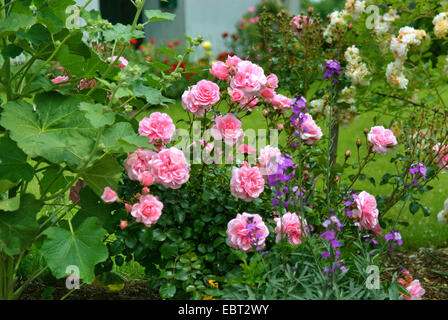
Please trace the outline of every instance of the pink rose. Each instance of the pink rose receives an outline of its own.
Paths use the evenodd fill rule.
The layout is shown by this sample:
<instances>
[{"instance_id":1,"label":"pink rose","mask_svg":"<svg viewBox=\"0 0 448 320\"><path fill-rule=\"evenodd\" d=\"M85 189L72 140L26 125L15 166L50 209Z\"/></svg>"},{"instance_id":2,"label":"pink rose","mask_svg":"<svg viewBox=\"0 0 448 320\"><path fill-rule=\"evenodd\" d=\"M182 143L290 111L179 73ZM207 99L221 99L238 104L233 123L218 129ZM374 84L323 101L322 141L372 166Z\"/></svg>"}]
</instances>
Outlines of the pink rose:
<instances>
[{"instance_id":1,"label":"pink rose","mask_svg":"<svg viewBox=\"0 0 448 320\"><path fill-rule=\"evenodd\" d=\"M121 69L125 68L128 64L128 62L124 57L120 56L121 57L118 57L119 62L121 62L116 66ZM106 59L106 61L111 62L115 62L115 61L117 58L117 56L113 56Z\"/></svg>"},{"instance_id":2,"label":"pink rose","mask_svg":"<svg viewBox=\"0 0 448 320\"><path fill-rule=\"evenodd\" d=\"M301 139L306 143L304 144L310 145L314 144L316 141L320 140L322 136L322 132L320 127L318 126L317 125L310 114L305 114L304 117L303 122L300 128L301 135Z\"/></svg>"},{"instance_id":3,"label":"pink rose","mask_svg":"<svg viewBox=\"0 0 448 320\"><path fill-rule=\"evenodd\" d=\"M240 144L237 148L236 150L240 153L243 154L252 155L256 154L256 150L253 146L244 144Z\"/></svg>"},{"instance_id":4,"label":"pink rose","mask_svg":"<svg viewBox=\"0 0 448 320\"><path fill-rule=\"evenodd\" d=\"M175 130L175 127L173 121L169 115L165 113L155 112L150 115L150 118L145 117L140 121L138 130L140 135L149 137L149 144L164 144L170 142L170 141Z\"/></svg>"},{"instance_id":5,"label":"pink rose","mask_svg":"<svg viewBox=\"0 0 448 320\"><path fill-rule=\"evenodd\" d=\"M233 89L239 89L244 92L246 96L250 98L258 94L261 89L266 83L267 79L262 68L255 64L251 62L246 60L238 63L236 75L231 80L230 84Z\"/></svg>"},{"instance_id":6,"label":"pink rose","mask_svg":"<svg viewBox=\"0 0 448 320\"><path fill-rule=\"evenodd\" d=\"M228 80L230 77L230 73L229 75L228 69L225 63L221 61L216 61L218 62L213 63L212 66L209 71L210 71L211 74L218 79L223 80Z\"/></svg>"},{"instance_id":7,"label":"pink rose","mask_svg":"<svg viewBox=\"0 0 448 320\"><path fill-rule=\"evenodd\" d=\"M252 110L258 103L259 102L258 98L252 98L247 105L244 106L244 109Z\"/></svg>"},{"instance_id":8,"label":"pink rose","mask_svg":"<svg viewBox=\"0 0 448 320\"><path fill-rule=\"evenodd\" d=\"M232 102L239 102L245 97L243 92L241 90L235 89L231 89L229 86L228 90L229 94L231 97Z\"/></svg>"},{"instance_id":9,"label":"pink rose","mask_svg":"<svg viewBox=\"0 0 448 320\"><path fill-rule=\"evenodd\" d=\"M275 147L270 147L272 146L268 145L263 148L260 151L258 159L258 165L260 169L261 174L267 178L268 175L271 175L277 172L278 160L280 159L281 155L279 148Z\"/></svg>"},{"instance_id":10,"label":"pink rose","mask_svg":"<svg viewBox=\"0 0 448 320\"><path fill-rule=\"evenodd\" d=\"M136 218L136 221L144 223L147 227L151 227L151 225L156 223L161 216L163 207L163 203L158 200L158 198L151 195L145 195L140 197L139 202L132 206L131 215Z\"/></svg>"},{"instance_id":11,"label":"pink rose","mask_svg":"<svg viewBox=\"0 0 448 320\"><path fill-rule=\"evenodd\" d=\"M153 184L154 182L154 178L150 172L149 171L145 171L138 175L138 180L141 184L141 185L145 186L149 186Z\"/></svg>"},{"instance_id":12,"label":"pink rose","mask_svg":"<svg viewBox=\"0 0 448 320\"><path fill-rule=\"evenodd\" d=\"M51 80L53 84L58 84L60 85L58 86L66 86L70 84L68 83L63 83L69 81L69 77L67 76L59 76ZM62 83L60 84L59 83Z\"/></svg>"},{"instance_id":13,"label":"pink rose","mask_svg":"<svg viewBox=\"0 0 448 320\"><path fill-rule=\"evenodd\" d=\"M223 139L226 144L231 145L236 144L239 138L241 138L245 135L242 129L242 122L231 113L229 113L224 116L215 116L215 123L211 130L211 134L215 140L221 140Z\"/></svg>"},{"instance_id":14,"label":"pink rose","mask_svg":"<svg viewBox=\"0 0 448 320\"><path fill-rule=\"evenodd\" d=\"M260 93L262 98L266 100L268 102L272 102L273 98L277 95L276 94L274 90L274 89L268 87L266 88L262 89Z\"/></svg>"},{"instance_id":15,"label":"pink rose","mask_svg":"<svg viewBox=\"0 0 448 320\"><path fill-rule=\"evenodd\" d=\"M239 63L243 60L241 59L235 55L233 56L228 56L225 63L229 68L236 67L238 66L238 62Z\"/></svg>"},{"instance_id":16,"label":"pink rose","mask_svg":"<svg viewBox=\"0 0 448 320\"><path fill-rule=\"evenodd\" d=\"M431 149L434 151L435 157L434 162L439 168L443 168L448 169L448 164L447 166L448 158L448 146L438 143Z\"/></svg>"},{"instance_id":17,"label":"pink rose","mask_svg":"<svg viewBox=\"0 0 448 320\"><path fill-rule=\"evenodd\" d=\"M359 219L360 228L373 231L373 232L378 233L381 231L381 228L378 221L378 217L379 213L377 209L377 205L375 197L368 193L363 190L358 196L355 202L357 208L353 210L352 218Z\"/></svg>"},{"instance_id":18,"label":"pink rose","mask_svg":"<svg viewBox=\"0 0 448 320\"><path fill-rule=\"evenodd\" d=\"M265 247L265 240L269 234L269 231L262 219L258 214L242 213L244 214L237 214L236 218L229 221L227 228L227 233L229 241L229 244L232 248L248 252L252 251L254 246L258 249Z\"/></svg>"},{"instance_id":19,"label":"pink rose","mask_svg":"<svg viewBox=\"0 0 448 320\"><path fill-rule=\"evenodd\" d=\"M190 167L182 151L172 146L171 148L162 150L152 158L149 164L151 174L156 182L163 185L166 188L177 189L187 182L189 178Z\"/></svg>"},{"instance_id":20,"label":"pink rose","mask_svg":"<svg viewBox=\"0 0 448 320\"><path fill-rule=\"evenodd\" d=\"M182 96L182 105L184 109L192 113L197 116L201 117L205 115L211 108L215 103L219 101L220 97L220 93L218 85L213 82L206 80L201 80L195 85L189 88Z\"/></svg>"},{"instance_id":21,"label":"pink rose","mask_svg":"<svg viewBox=\"0 0 448 320\"><path fill-rule=\"evenodd\" d=\"M368 141L373 145L373 151L377 152L383 155L387 153L389 147L396 146L397 142L396 138L391 130L386 129L382 126L376 126L372 127L367 137Z\"/></svg>"},{"instance_id":22,"label":"pink rose","mask_svg":"<svg viewBox=\"0 0 448 320\"><path fill-rule=\"evenodd\" d=\"M293 244L300 244L302 241L302 235L304 236L306 234L305 230L302 231L302 227L305 228L307 224L306 220L302 220L296 213L287 212L280 218L274 218L274 220L277 224L275 229L276 237L276 243L280 242L281 239L287 237L288 243Z\"/></svg>"},{"instance_id":23,"label":"pink rose","mask_svg":"<svg viewBox=\"0 0 448 320\"><path fill-rule=\"evenodd\" d=\"M271 102L275 110L279 109L281 110L285 109L289 109L291 104L292 99L288 98L283 95L279 94L275 94L275 96L273 97Z\"/></svg>"},{"instance_id":24,"label":"pink rose","mask_svg":"<svg viewBox=\"0 0 448 320\"><path fill-rule=\"evenodd\" d=\"M271 74L267 76L266 87L273 89L276 89L278 86L278 78L275 74Z\"/></svg>"},{"instance_id":25,"label":"pink rose","mask_svg":"<svg viewBox=\"0 0 448 320\"><path fill-rule=\"evenodd\" d=\"M156 152L151 150L140 148L133 153L129 154L127 158L124 162L124 166L127 172L129 179L136 181L140 181L139 176L145 172L149 172L149 162L153 156L157 154Z\"/></svg>"},{"instance_id":26,"label":"pink rose","mask_svg":"<svg viewBox=\"0 0 448 320\"><path fill-rule=\"evenodd\" d=\"M264 180L262 176L258 167L250 167L248 163L244 162L241 168L233 167L232 170L232 177L230 183L230 187L232 195L237 198L245 200L247 202L249 202L259 197L259 196L264 190Z\"/></svg>"},{"instance_id":27,"label":"pink rose","mask_svg":"<svg viewBox=\"0 0 448 320\"><path fill-rule=\"evenodd\" d=\"M101 197L103 201L108 203L115 202L118 198L117 193L109 187L105 187L104 190L104 191Z\"/></svg>"},{"instance_id":28,"label":"pink rose","mask_svg":"<svg viewBox=\"0 0 448 320\"><path fill-rule=\"evenodd\" d=\"M85 187L86 185L85 181L84 181L80 179L80 180L77 181L76 185L70 188L70 190L69 197L72 202L75 203L80 200L80 193L81 189ZM78 202L79 207L80 206L80 202Z\"/></svg>"},{"instance_id":29,"label":"pink rose","mask_svg":"<svg viewBox=\"0 0 448 320\"><path fill-rule=\"evenodd\" d=\"M407 300L421 300L423 295L425 294L425 289L422 288L420 284L419 280L413 280L411 283L406 286L406 289L411 296L411 297L401 294L401 296Z\"/></svg>"}]
</instances>

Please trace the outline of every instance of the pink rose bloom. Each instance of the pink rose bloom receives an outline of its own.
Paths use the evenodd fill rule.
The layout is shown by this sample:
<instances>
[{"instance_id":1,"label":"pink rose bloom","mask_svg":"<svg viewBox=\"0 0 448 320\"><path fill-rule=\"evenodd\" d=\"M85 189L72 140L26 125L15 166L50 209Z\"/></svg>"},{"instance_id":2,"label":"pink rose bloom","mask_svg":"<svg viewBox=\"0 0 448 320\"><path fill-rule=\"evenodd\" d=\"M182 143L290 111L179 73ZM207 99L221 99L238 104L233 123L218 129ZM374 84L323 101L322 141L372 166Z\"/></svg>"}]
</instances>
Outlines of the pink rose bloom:
<instances>
[{"instance_id":1,"label":"pink rose bloom","mask_svg":"<svg viewBox=\"0 0 448 320\"><path fill-rule=\"evenodd\" d=\"M85 181L84 181L80 179L80 180L77 181L76 185L70 188L70 190L69 197L72 202L75 203L80 200L80 193L81 189L85 187L86 185ZM78 202L79 207L80 206L80 202Z\"/></svg>"},{"instance_id":2,"label":"pink rose bloom","mask_svg":"<svg viewBox=\"0 0 448 320\"><path fill-rule=\"evenodd\" d=\"M253 7L249 7L248 11L250 12L254 12L255 10L255 8Z\"/></svg>"},{"instance_id":3,"label":"pink rose bloom","mask_svg":"<svg viewBox=\"0 0 448 320\"><path fill-rule=\"evenodd\" d=\"M224 116L215 116L215 123L211 130L211 134L215 140L219 140L223 139L226 144L231 145L236 144L239 138L243 137L244 133L242 129L242 122L231 113L229 113Z\"/></svg>"},{"instance_id":4,"label":"pink rose bloom","mask_svg":"<svg viewBox=\"0 0 448 320\"><path fill-rule=\"evenodd\" d=\"M161 216L163 207L163 203L158 200L158 198L151 195L145 195L140 197L139 202L132 206L131 215L136 218L136 221L139 222L144 223L147 227L151 227L151 225L156 223Z\"/></svg>"},{"instance_id":5,"label":"pink rose bloom","mask_svg":"<svg viewBox=\"0 0 448 320\"><path fill-rule=\"evenodd\" d=\"M279 94L275 94L275 96L273 97L271 102L275 110L280 109L282 110L285 109L289 109L291 104L292 99L288 98L283 95Z\"/></svg>"},{"instance_id":6,"label":"pink rose bloom","mask_svg":"<svg viewBox=\"0 0 448 320\"><path fill-rule=\"evenodd\" d=\"M211 68L210 69L210 73L215 77L218 79L223 80L228 80L230 77L230 73L229 75L228 69L225 63L221 61L219 61L214 63L213 63Z\"/></svg>"},{"instance_id":7,"label":"pink rose bloom","mask_svg":"<svg viewBox=\"0 0 448 320\"><path fill-rule=\"evenodd\" d=\"M432 149L434 152L436 156L434 160L435 164L440 168L443 168L448 169L448 164L447 166L448 158L448 146L437 143Z\"/></svg>"},{"instance_id":8,"label":"pink rose bloom","mask_svg":"<svg viewBox=\"0 0 448 320\"><path fill-rule=\"evenodd\" d=\"M140 135L149 137L149 144L164 144L170 142L170 141L175 130L175 126L170 116L165 113L155 112L150 115L150 118L145 117L140 121L138 130Z\"/></svg>"},{"instance_id":9,"label":"pink rose bloom","mask_svg":"<svg viewBox=\"0 0 448 320\"><path fill-rule=\"evenodd\" d=\"M232 195L237 198L245 200L247 202L249 202L259 197L259 196L264 190L264 180L262 176L258 167L252 167L246 162L244 162L241 168L233 167L232 170L232 177L230 183L230 187Z\"/></svg>"},{"instance_id":10,"label":"pink rose bloom","mask_svg":"<svg viewBox=\"0 0 448 320\"><path fill-rule=\"evenodd\" d=\"M272 175L273 174L277 171L278 161L280 159L281 155L279 148L275 147L270 147L272 146L268 145L263 148L260 151L258 159L257 158L261 174L267 178L268 175Z\"/></svg>"},{"instance_id":11,"label":"pink rose bloom","mask_svg":"<svg viewBox=\"0 0 448 320\"><path fill-rule=\"evenodd\" d=\"M110 203L115 202L118 198L117 193L109 187L105 187L104 190L104 191L101 197L104 202Z\"/></svg>"},{"instance_id":12,"label":"pink rose bloom","mask_svg":"<svg viewBox=\"0 0 448 320\"><path fill-rule=\"evenodd\" d=\"M121 62L116 66L121 69L125 68L128 64L128 62L124 57L120 56L121 57L118 57L119 62ZM113 56L106 59L109 62L115 62L115 61L117 58L117 56Z\"/></svg>"},{"instance_id":13,"label":"pink rose bloom","mask_svg":"<svg viewBox=\"0 0 448 320\"><path fill-rule=\"evenodd\" d=\"M277 225L275 229L276 237L276 243L280 242L281 239L287 237L288 239L288 243L296 245L302 243L301 237L307 234L305 230L302 231L302 225L304 229L307 224L306 220L302 220L296 213L287 212L280 218L273 218Z\"/></svg>"},{"instance_id":14,"label":"pink rose bloom","mask_svg":"<svg viewBox=\"0 0 448 320\"><path fill-rule=\"evenodd\" d=\"M406 288L406 289L409 293L411 296L411 297L401 294L401 296L407 300L421 300L423 295L425 294L425 289L422 288L420 284L419 280L413 280Z\"/></svg>"},{"instance_id":15,"label":"pink rose bloom","mask_svg":"<svg viewBox=\"0 0 448 320\"><path fill-rule=\"evenodd\" d=\"M171 148L162 150L152 158L149 164L151 174L156 182L163 185L166 188L177 189L187 182L189 178L190 167L182 151L172 146Z\"/></svg>"},{"instance_id":16,"label":"pink rose bloom","mask_svg":"<svg viewBox=\"0 0 448 320\"><path fill-rule=\"evenodd\" d=\"M59 76L55 78L50 81L54 84L57 84L62 83L59 86L66 86L70 84L68 83L64 83L62 82L66 82L69 81L69 77L67 76Z\"/></svg>"},{"instance_id":17,"label":"pink rose bloom","mask_svg":"<svg viewBox=\"0 0 448 320\"><path fill-rule=\"evenodd\" d=\"M182 96L182 105L184 109L192 113L197 116L201 117L205 115L211 108L215 103L219 101L220 97L220 93L218 85L213 82L206 80L201 80L195 85L189 88Z\"/></svg>"},{"instance_id":18,"label":"pink rose bloom","mask_svg":"<svg viewBox=\"0 0 448 320\"><path fill-rule=\"evenodd\" d=\"M377 203L375 197L368 193L363 190L358 196L358 197L355 201L357 208L353 210L352 218L359 219L360 228L373 231L373 232L378 233L381 231L381 228L378 221L378 217L379 213L377 209Z\"/></svg>"},{"instance_id":19,"label":"pink rose bloom","mask_svg":"<svg viewBox=\"0 0 448 320\"><path fill-rule=\"evenodd\" d=\"M304 120L301 127L300 126L301 138L307 145L313 145L316 141L320 140L322 136L322 132L320 127L318 126L317 125L310 114L305 114Z\"/></svg>"},{"instance_id":20,"label":"pink rose bloom","mask_svg":"<svg viewBox=\"0 0 448 320\"><path fill-rule=\"evenodd\" d=\"M236 150L240 153L243 154L252 155L256 154L256 150L253 146L244 144L240 144L237 148Z\"/></svg>"},{"instance_id":21,"label":"pink rose bloom","mask_svg":"<svg viewBox=\"0 0 448 320\"><path fill-rule=\"evenodd\" d=\"M149 172L149 162L153 156L157 154L156 152L151 150L140 148L133 153L129 154L127 158L124 162L124 166L127 172L129 179L136 181L140 181L139 176L145 172Z\"/></svg>"},{"instance_id":22,"label":"pink rose bloom","mask_svg":"<svg viewBox=\"0 0 448 320\"><path fill-rule=\"evenodd\" d=\"M242 59L241 59L235 55L233 56L228 56L225 63L229 68L236 67L237 67L240 62L242 62Z\"/></svg>"},{"instance_id":23,"label":"pink rose bloom","mask_svg":"<svg viewBox=\"0 0 448 320\"><path fill-rule=\"evenodd\" d=\"M228 90L229 94L231 97L232 102L238 102L242 101L243 98L245 98L244 94L245 93L240 90L236 89L231 89L229 86Z\"/></svg>"},{"instance_id":24,"label":"pink rose bloom","mask_svg":"<svg viewBox=\"0 0 448 320\"><path fill-rule=\"evenodd\" d=\"M145 186L149 186L153 184L154 182L154 178L150 172L148 171L144 171L138 176L138 180L141 184L141 185Z\"/></svg>"},{"instance_id":25,"label":"pink rose bloom","mask_svg":"<svg viewBox=\"0 0 448 320\"><path fill-rule=\"evenodd\" d=\"M377 152L384 155L388 152L388 147L396 146L397 142L396 138L393 133L392 130L386 129L382 126L376 126L372 127L367 137L368 141L373 145L373 151Z\"/></svg>"},{"instance_id":26,"label":"pink rose bloom","mask_svg":"<svg viewBox=\"0 0 448 320\"><path fill-rule=\"evenodd\" d=\"M276 89L278 86L278 78L275 74L271 74L267 76L266 87L273 89Z\"/></svg>"},{"instance_id":27,"label":"pink rose bloom","mask_svg":"<svg viewBox=\"0 0 448 320\"><path fill-rule=\"evenodd\" d=\"M260 91L261 97L267 101L268 102L272 102L272 101L276 95L274 89L267 87Z\"/></svg>"},{"instance_id":28,"label":"pink rose bloom","mask_svg":"<svg viewBox=\"0 0 448 320\"><path fill-rule=\"evenodd\" d=\"M230 246L235 249L249 252L253 250L253 246L256 246L258 250L265 246L265 240L269 234L269 231L262 219L258 214L245 213L241 214L238 213L236 217L229 222L226 230L228 237Z\"/></svg>"},{"instance_id":29,"label":"pink rose bloom","mask_svg":"<svg viewBox=\"0 0 448 320\"><path fill-rule=\"evenodd\" d=\"M255 64L251 62L246 60L238 63L237 69L237 73L232 79L230 84L233 89L239 89L245 93L248 97L252 97L258 94L260 90L266 83L267 79L262 68Z\"/></svg>"},{"instance_id":30,"label":"pink rose bloom","mask_svg":"<svg viewBox=\"0 0 448 320\"><path fill-rule=\"evenodd\" d=\"M253 98L245 105L243 105L243 109L252 110L257 105L259 101L258 98Z\"/></svg>"}]
</instances>

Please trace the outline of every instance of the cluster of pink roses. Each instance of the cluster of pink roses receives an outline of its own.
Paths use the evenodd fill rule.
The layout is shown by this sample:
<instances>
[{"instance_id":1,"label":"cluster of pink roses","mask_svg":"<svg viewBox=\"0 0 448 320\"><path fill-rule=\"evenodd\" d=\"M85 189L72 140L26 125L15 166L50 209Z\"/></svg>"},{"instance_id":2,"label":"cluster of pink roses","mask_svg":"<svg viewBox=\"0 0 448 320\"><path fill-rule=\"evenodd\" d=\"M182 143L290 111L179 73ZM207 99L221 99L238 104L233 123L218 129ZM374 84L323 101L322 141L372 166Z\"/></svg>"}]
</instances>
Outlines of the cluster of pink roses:
<instances>
[{"instance_id":1,"label":"cluster of pink roses","mask_svg":"<svg viewBox=\"0 0 448 320\"><path fill-rule=\"evenodd\" d=\"M259 214L244 213L240 214L238 212L237 217L228 222L227 233L230 246L235 249L248 252L252 251L254 247L259 250L265 247L265 241L269 234L269 231ZM280 218L274 218L276 225L275 231L277 244L283 238L287 238L290 244L300 244L302 240L302 236L306 236L306 232L302 229L307 225L306 221L298 217L296 213L287 212Z\"/></svg>"},{"instance_id":2,"label":"cluster of pink roses","mask_svg":"<svg viewBox=\"0 0 448 320\"><path fill-rule=\"evenodd\" d=\"M313 19L306 17L308 16L302 15L297 15L291 19L291 25L292 23L294 33L298 36L301 36L303 33L304 28L306 28L306 26L310 25L313 23Z\"/></svg>"},{"instance_id":3,"label":"cluster of pink roses","mask_svg":"<svg viewBox=\"0 0 448 320\"><path fill-rule=\"evenodd\" d=\"M261 97L267 102L271 104L276 109L286 109L290 107L291 99L275 92L275 90L278 86L278 79L276 75L272 74L265 76L264 71L261 67L247 60L243 60L236 56L229 56L225 62L219 61L214 63L210 69L210 73L218 79L228 82L229 86L227 90L233 103L239 103L242 109L252 110L259 102L258 98Z\"/></svg>"}]
</instances>

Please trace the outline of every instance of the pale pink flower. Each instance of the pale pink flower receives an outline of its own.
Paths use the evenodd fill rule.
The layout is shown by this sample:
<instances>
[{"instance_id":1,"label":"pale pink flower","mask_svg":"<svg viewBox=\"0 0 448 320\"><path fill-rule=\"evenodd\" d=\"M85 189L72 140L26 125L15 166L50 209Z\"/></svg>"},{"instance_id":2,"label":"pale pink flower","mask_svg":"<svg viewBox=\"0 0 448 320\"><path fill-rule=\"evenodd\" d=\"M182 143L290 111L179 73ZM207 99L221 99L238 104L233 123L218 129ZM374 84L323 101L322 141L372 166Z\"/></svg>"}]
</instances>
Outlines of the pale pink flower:
<instances>
[{"instance_id":1,"label":"pale pink flower","mask_svg":"<svg viewBox=\"0 0 448 320\"><path fill-rule=\"evenodd\" d=\"M138 180L141 184L141 185L145 186L149 186L153 184L154 182L154 178L150 172L149 171L145 171L138 175Z\"/></svg>"},{"instance_id":2,"label":"pale pink flower","mask_svg":"<svg viewBox=\"0 0 448 320\"><path fill-rule=\"evenodd\" d=\"M289 98L281 94L274 94L276 95L272 98L271 102L275 110L280 109L280 110L289 109L291 104L292 99Z\"/></svg>"},{"instance_id":3,"label":"pale pink flower","mask_svg":"<svg viewBox=\"0 0 448 320\"><path fill-rule=\"evenodd\" d=\"M236 89L231 89L233 88L228 87L228 90L229 94L231 97L232 102L238 102L242 101L243 98L245 98L244 94L245 93L240 90Z\"/></svg>"},{"instance_id":4,"label":"pale pink flower","mask_svg":"<svg viewBox=\"0 0 448 320\"><path fill-rule=\"evenodd\" d=\"M237 73L231 80L230 84L233 89L239 89L244 92L246 96L250 98L258 94L261 89L266 83L267 79L262 68L259 66L249 61L245 60L238 63L237 69Z\"/></svg>"},{"instance_id":5,"label":"pale pink flower","mask_svg":"<svg viewBox=\"0 0 448 320\"><path fill-rule=\"evenodd\" d=\"M140 181L139 177L145 172L149 172L149 162L153 156L157 154L156 152L148 149L138 148L134 153L130 153L127 158L124 162L124 166L127 172L129 179L136 181Z\"/></svg>"},{"instance_id":6,"label":"pale pink flower","mask_svg":"<svg viewBox=\"0 0 448 320\"><path fill-rule=\"evenodd\" d=\"M265 240L269 234L269 231L262 219L258 214L245 213L241 214L238 213L236 217L229 222L226 230L228 237L230 246L235 249L249 252L253 250L253 247L260 249L265 246Z\"/></svg>"},{"instance_id":7,"label":"pale pink flower","mask_svg":"<svg viewBox=\"0 0 448 320\"><path fill-rule=\"evenodd\" d=\"M358 196L358 197L355 201L356 209L353 210L352 217L359 220L360 228L363 229L370 230L378 234L381 230L378 220L379 213L377 208L377 204L376 200L374 196L364 191L362 191Z\"/></svg>"},{"instance_id":8,"label":"pale pink flower","mask_svg":"<svg viewBox=\"0 0 448 320\"><path fill-rule=\"evenodd\" d=\"M257 105L259 101L258 98L252 98L249 102L243 105L243 109L251 110Z\"/></svg>"},{"instance_id":9,"label":"pale pink flower","mask_svg":"<svg viewBox=\"0 0 448 320\"><path fill-rule=\"evenodd\" d=\"M260 150L258 159L258 164L261 173L266 179L268 175L272 175L273 174L277 171L278 161L280 159L281 155L279 148L270 146L269 144Z\"/></svg>"},{"instance_id":10,"label":"pale pink flower","mask_svg":"<svg viewBox=\"0 0 448 320\"><path fill-rule=\"evenodd\" d=\"M209 71L210 71L211 74L218 79L223 80L228 80L230 77L230 73L229 75L228 69L225 63L221 61L216 61L218 62L213 63L212 66Z\"/></svg>"},{"instance_id":11,"label":"pale pink flower","mask_svg":"<svg viewBox=\"0 0 448 320\"><path fill-rule=\"evenodd\" d=\"M244 133L242 129L242 124L240 120L236 116L231 113L222 116L215 116L215 123L211 130L211 134L215 140L221 140L223 139L226 144L231 145L236 144L238 140L244 136Z\"/></svg>"},{"instance_id":12,"label":"pale pink flower","mask_svg":"<svg viewBox=\"0 0 448 320\"><path fill-rule=\"evenodd\" d=\"M237 68L238 64L239 63L243 60L241 59L235 55L233 56L228 56L225 63L228 67L231 74L233 75L237 72Z\"/></svg>"},{"instance_id":13,"label":"pale pink flower","mask_svg":"<svg viewBox=\"0 0 448 320\"><path fill-rule=\"evenodd\" d=\"M267 76L266 87L273 89L276 89L278 86L278 78L275 74L271 74Z\"/></svg>"},{"instance_id":14,"label":"pale pink flower","mask_svg":"<svg viewBox=\"0 0 448 320\"><path fill-rule=\"evenodd\" d=\"M423 295L425 294L425 289L422 288L420 284L419 280L413 280L411 283L406 286L406 289L409 293L411 297L401 294L401 296L407 300L421 300Z\"/></svg>"},{"instance_id":15,"label":"pale pink flower","mask_svg":"<svg viewBox=\"0 0 448 320\"><path fill-rule=\"evenodd\" d=\"M70 84L68 83L63 83L69 81L69 77L67 76L59 76L55 78L50 81L54 84L59 84L59 86L66 86Z\"/></svg>"},{"instance_id":16,"label":"pale pink flower","mask_svg":"<svg viewBox=\"0 0 448 320\"><path fill-rule=\"evenodd\" d=\"M199 117L204 116L211 108L215 103L219 101L220 97L220 93L218 85L216 83L206 80L200 80L197 84L191 87L186 91L182 94L182 105L184 109L190 112Z\"/></svg>"},{"instance_id":17,"label":"pale pink flower","mask_svg":"<svg viewBox=\"0 0 448 320\"><path fill-rule=\"evenodd\" d=\"M305 114L304 117L303 122L300 128L301 138L307 145L313 145L316 141L320 140L322 136L322 132L321 129L315 122L310 114Z\"/></svg>"},{"instance_id":18,"label":"pale pink flower","mask_svg":"<svg viewBox=\"0 0 448 320\"><path fill-rule=\"evenodd\" d=\"M249 7L248 11L252 13L253 12L255 11L255 7Z\"/></svg>"},{"instance_id":19,"label":"pale pink flower","mask_svg":"<svg viewBox=\"0 0 448 320\"><path fill-rule=\"evenodd\" d=\"M151 173L157 183L162 184L166 188L177 189L187 182L189 178L190 167L182 151L172 146L171 148L162 150L152 158L149 165Z\"/></svg>"},{"instance_id":20,"label":"pale pink flower","mask_svg":"<svg viewBox=\"0 0 448 320\"><path fill-rule=\"evenodd\" d=\"M136 221L139 222L144 223L147 227L151 227L151 225L156 223L161 216L163 207L163 203L158 200L158 198L151 195L145 195L140 197L139 202L132 206L131 215L136 218Z\"/></svg>"},{"instance_id":21,"label":"pale pink flower","mask_svg":"<svg viewBox=\"0 0 448 320\"><path fill-rule=\"evenodd\" d=\"M125 68L128 64L128 60L121 56L120 57L114 56L106 59L106 61L111 62L116 62L114 61L118 58L119 63L120 62L117 66L117 67L121 69Z\"/></svg>"},{"instance_id":22,"label":"pale pink flower","mask_svg":"<svg viewBox=\"0 0 448 320\"><path fill-rule=\"evenodd\" d=\"M140 135L149 137L149 144L164 144L170 142L170 141L175 130L175 126L170 116L165 113L155 112L150 115L150 118L145 117L140 121L138 130Z\"/></svg>"},{"instance_id":23,"label":"pale pink flower","mask_svg":"<svg viewBox=\"0 0 448 320\"><path fill-rule=\"evenodd\" d=\"M280 218L278 217L273 219L277 224L275 229L276 237L276 243L280 242L281 239L286 237L288 239L288 243L293 244L300 244L302 241L302 236L306 236L306 231L304 230L307 225L306 220L302 219L295 213L287 212Z\"/></svg>"},{"instance_id":24,"label":"pale pink flower","mask_svg":"<svg viewBox=\"0 0 448 320\"><path fill-rule=\"evenodd\" d=\"M272 101L276 95L274 89L267 87L260 91L261 97L267 101L268 102L272 102Z\"/></svg>"},{"instance_id":25,"label":"pale pink flower","mask_svg":"<svg viewBox=\"0 0 448 320\"><path fill-rule=\"evenodd\" d=\"M111 203L117 201L118 197L117 193L112 189L110 187L106 187L105 186L104 191L101 197L104 202Z\"/></svg>"},{"instance_id":26,"label":"pale pink flower","mask_svg":"<svg viewBox=\"0 0 448 320\"><path fill-rule=\"evenodd\" d=\"M264 190L264 180L262 176L258 167L252 167L246 162L244 162L241 168L233 167L232 170L232 177L230 183L230 187L232 195L237 198L245 200L247 202L249 202L259 197L259 196Z\"/></svg>"},{"instance_id":27,"label":"pale pink flower","mask_svg":"<svg viewBox=\"0 0 448 320\"><path fill-rule=\"evenodd\" d=\"M383 155L387 153L389 147L396 146L397 142L396 138L393 133L392 130L386 129L382 126L376 126L372 127L367 137L368 141L373 145L373 151L377 152Z\"/></svg>"},{"instance_id":28,"label":"pale pink flower","mask_svg":"<svg viewBox=\"0 0 448 320\"><path fill-rule=\"evenodd\" d=\"M443 168L448 169L448 146L438 143L431 149L434 151L435 157L434 162L439 168Z\"/></svg>"}]
</instances>

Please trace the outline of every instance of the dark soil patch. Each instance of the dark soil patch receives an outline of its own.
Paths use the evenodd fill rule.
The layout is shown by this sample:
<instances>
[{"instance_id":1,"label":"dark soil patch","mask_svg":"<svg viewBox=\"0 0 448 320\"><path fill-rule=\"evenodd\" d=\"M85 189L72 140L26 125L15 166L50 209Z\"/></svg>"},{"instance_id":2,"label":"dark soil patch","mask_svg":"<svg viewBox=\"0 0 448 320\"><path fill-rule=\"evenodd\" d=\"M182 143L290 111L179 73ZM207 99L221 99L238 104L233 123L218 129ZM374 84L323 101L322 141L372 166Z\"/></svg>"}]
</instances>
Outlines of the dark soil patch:
<instances>
[{"instance_id":1,"label":"dark soil patch","mask_svg":"<svg viewBox=\"0 0 448 320\"><path fill-rule=\"evenodd\" d=\"M151 289L147 283L139 282L127 282L122 290L113 292L101 287L86 284L81 286L79 290L74 290L65 300L161 300L156 290ZM45 285L34 283L30 284L22 294L21 299L26 300L44 300L48 299L53 300L59 300L70 292L65 286L65 282L56 283L58 284L49 285Z\"/></svg>"},{"instance_id":2,"label":"dark soil patch","mask_svg":"<svg viewBox=\"0 0 448 320\"><path fill-rule=\"evenodd\" d=\"M395 270L399 272L406 268L415 279L419 280L421 285L426 291L423 300L448 300L448 248L437 249L433 248L420 248L419 250L412 252L396 252L387 262L388 270L394 272Z\"/></svg>"}]
</instances>

